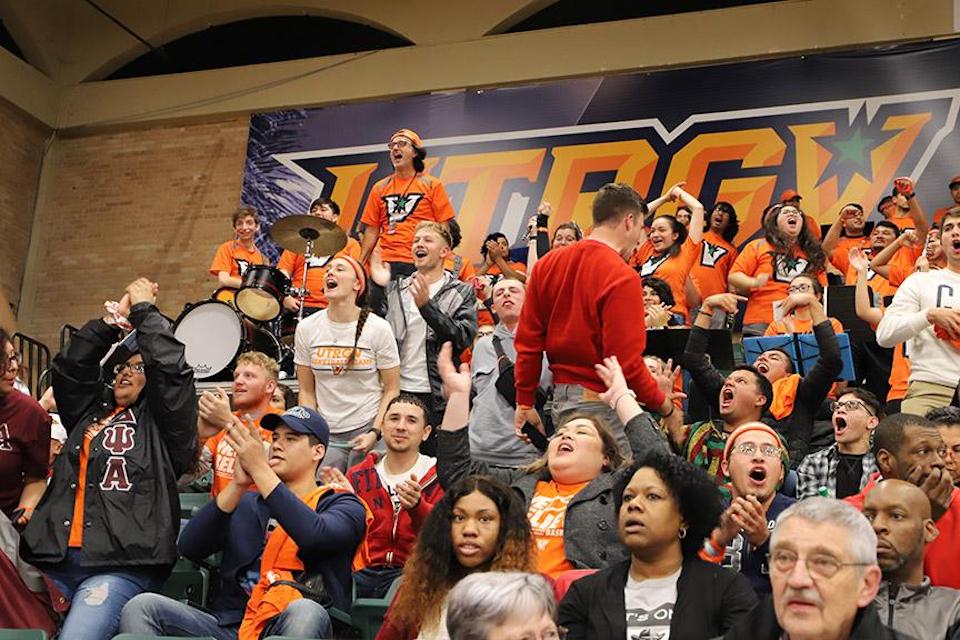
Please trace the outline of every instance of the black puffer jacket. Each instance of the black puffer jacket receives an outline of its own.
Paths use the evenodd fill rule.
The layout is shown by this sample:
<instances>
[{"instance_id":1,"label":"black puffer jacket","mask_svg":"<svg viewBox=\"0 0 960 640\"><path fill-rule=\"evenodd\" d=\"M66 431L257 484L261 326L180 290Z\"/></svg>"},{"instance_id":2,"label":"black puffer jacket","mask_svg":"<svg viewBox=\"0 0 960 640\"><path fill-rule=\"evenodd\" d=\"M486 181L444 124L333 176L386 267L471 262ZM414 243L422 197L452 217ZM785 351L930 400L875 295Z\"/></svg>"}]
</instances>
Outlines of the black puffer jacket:
<instances>
[{"instance_id":1,"label":"black puffer jacket","mask_svg":"<svg viewBox=\"0 0 960 640\"><path fill-rule=\"evenodd\" d=\"M132 308L129 320L137 330L137 341L145 366L146 384L135 404L119 412L90 443L84 502L84 523L81 563L93 567L171 567L177 559L176 543L180 512L175 480L193 465L196 449L197 400L192 369L184 361L184 346L173 336L168 323L153 305L141 302ZM85 429L90 424L114 412L114 395L101 372L100 362L112 344L120 338L120 331L99 320L90 321L76 333L53 363L53 386L61 418L69 434L62 454L55 462L52 480L21 538L21 556L39 567L55 565L64 559L68 546Z\"/></svg>"}]
</instances>

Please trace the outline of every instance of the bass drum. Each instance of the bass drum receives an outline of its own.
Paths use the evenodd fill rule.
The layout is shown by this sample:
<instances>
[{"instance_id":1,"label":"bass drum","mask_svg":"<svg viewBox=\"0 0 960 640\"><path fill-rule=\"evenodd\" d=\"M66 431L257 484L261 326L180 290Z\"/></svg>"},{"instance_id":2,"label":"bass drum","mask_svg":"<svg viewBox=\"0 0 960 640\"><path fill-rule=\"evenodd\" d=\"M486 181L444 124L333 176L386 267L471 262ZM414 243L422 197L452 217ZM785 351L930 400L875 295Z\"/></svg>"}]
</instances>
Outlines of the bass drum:
<instances>
[{"instance_id":1,"label":"bass drum","mask_svg":"<svg viewBox=\"0 0 960 640\"><path fill-rule=\"evenodd\" d=\"M175 322L173 328L174 336L185 345L185 360L193 368L196 380L232 380L232 369L237 357L243 352L257 350L277 360L281 357L279 344L274 336L245 319L227 303L214 300L207 300L186 308Z\"/></svg>"}]
</instances>

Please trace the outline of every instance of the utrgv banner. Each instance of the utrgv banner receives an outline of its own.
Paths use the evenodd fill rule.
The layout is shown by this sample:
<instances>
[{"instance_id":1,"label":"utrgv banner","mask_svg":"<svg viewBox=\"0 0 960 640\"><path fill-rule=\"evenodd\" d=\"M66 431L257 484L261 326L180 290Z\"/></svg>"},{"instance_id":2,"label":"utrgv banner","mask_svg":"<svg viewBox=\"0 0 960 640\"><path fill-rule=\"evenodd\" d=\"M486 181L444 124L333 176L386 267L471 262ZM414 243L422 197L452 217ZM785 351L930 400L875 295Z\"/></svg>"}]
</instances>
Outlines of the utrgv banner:
<instances>
[{"instance_id":1,"label":"utrgv banner","mask_svg":"<svg viewBox=\"0 0 960 640\"><path fill-rule=\"evenodd\" d=\"M894 176L911 176L928 213L951 202L946 183L960 171L960 138L955 130L960 100L959 41L941 44L586 79L478 91L472 90L326 108L253 114L242 198L259 209L268 223L284 215L305 212L311 199L324 194L341 204L341 225L354 230L373 183L392 172L385 145L391 133L402 126L419 132L428 151L427 170L445 183L464 233L462 253L478 262L481 241L488 232L501 231L516 244L540 202L548 201L555 207L551 226L572 219L587 228L593 194L602 184L614 180L628 183L651 199L679 180L708 207L722 199L734 204L741 222L740 243L756 231L763 208L789 187L803 195L802 208L821 223L833 222L842 204L859 201L876 219L875 204L890 191Z\"/></svg>"}]
</instances>

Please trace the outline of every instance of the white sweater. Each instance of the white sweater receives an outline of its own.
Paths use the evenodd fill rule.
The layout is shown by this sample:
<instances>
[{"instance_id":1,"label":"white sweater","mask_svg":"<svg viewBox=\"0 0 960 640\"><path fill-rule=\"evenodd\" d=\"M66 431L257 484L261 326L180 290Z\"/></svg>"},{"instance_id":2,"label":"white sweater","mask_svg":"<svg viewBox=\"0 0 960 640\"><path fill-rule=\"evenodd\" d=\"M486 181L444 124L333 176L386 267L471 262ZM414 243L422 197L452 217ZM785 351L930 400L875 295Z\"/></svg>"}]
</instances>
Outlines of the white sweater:
<instances>
[{"instance_id":1,"label":"white sweater","mask_svg":"<svg viewBox=\"0 0 960 640\"><path fill-rule=\"evenodd\" d=\"M924 381L956 388L960 380L960 352L947 341L936 337L933 326L926 318L927 310L938 307L960 309L960 274L946 269L911 274L900 286L876 330L876 340L881 347L892 347L901 342L908 342L905 349L909 355L911 366L910 381Z\"/></svg>"}]
</instances>

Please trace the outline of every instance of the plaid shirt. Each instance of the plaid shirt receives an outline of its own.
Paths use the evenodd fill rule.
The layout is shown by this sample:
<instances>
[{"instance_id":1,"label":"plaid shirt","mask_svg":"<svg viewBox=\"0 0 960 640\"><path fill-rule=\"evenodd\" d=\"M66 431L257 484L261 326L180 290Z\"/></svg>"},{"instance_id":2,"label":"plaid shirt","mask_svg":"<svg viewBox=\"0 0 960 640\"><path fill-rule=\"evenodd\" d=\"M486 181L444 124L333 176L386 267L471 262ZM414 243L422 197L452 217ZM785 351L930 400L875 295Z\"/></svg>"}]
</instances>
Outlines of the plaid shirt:
<instances>
[{"instance_id":1,"label":"plaid shirt","mask_svg":"<svg viewBox=\"0 0 960 640\"><path fill-rule=\"evenodd\" d=\"M825 487L827 491L827 497L836 498L837 478L837 470L839 459L838 446L835 442L830 447L804 457L797 470L798 476L797 501L819 495L819 487ZM871 474L878 470L874 456L869 450L862 458L862 471L860 481L860 491L866 485Z\"/></svg>"}]
</instances>

